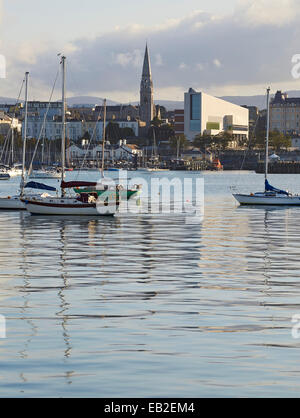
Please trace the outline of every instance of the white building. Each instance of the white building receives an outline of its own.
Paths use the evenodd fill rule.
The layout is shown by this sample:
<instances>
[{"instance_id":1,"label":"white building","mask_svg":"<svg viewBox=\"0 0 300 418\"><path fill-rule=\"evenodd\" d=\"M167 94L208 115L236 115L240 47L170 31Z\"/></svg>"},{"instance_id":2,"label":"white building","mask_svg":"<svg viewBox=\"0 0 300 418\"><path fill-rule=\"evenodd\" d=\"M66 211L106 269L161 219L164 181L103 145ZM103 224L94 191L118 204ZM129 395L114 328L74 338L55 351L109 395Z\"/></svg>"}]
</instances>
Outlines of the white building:
<instances>
[{"instance_id":1,"label":"white building","mask_svg":"<svg viewBox=\"0 0 300 418\"><path fill-rule=\"evenodd\" d=\"M21 122L16 118L11 117L7 115L4 111L0 111L0 135L7 135L10 130L10 129L14 129L18 131L19 132L21 132Z\"/></svg>"},{"instance_id":2,"label":"white building","mask_svg":"<svg viewBox=\"0 0 300 418\"><path fill-rule=\"evenodd\" d=\"M242 107L206 94L202 92L197 92L191 88L188 93L185 93L184 116L184 132L188 140L192 141L199 134L217 135L223 131L229 131L235 140L240 140L248 138L249 132L249 110Z\"/></svg>"},{"instance_id":3,"label":"white building","mask_svg":"<svg viewBox=\"0 0 300 418\"><path fill-rule=\"evenodd\" d=\"M29 117L27 127L27 136L29 137L38 139L39 137L43 138L44 137L48 139L57 139L61 138L62 132L62 122L54 118L46 120L44 125L44 118L36 117ZM90 137L97 141L101 140L103 136L103 121L93 121L67 120L66 125L66 136L72 141L76 141L82 138L87 132ZM131 128L136 136L138 136L139 124L137 121L114 121L114 123L118 124L120 128ZM22 130L24 135L24 122L23 120ZM110 122L111 121L106 121L106 127Z\"/></svg>"}]
</instances>

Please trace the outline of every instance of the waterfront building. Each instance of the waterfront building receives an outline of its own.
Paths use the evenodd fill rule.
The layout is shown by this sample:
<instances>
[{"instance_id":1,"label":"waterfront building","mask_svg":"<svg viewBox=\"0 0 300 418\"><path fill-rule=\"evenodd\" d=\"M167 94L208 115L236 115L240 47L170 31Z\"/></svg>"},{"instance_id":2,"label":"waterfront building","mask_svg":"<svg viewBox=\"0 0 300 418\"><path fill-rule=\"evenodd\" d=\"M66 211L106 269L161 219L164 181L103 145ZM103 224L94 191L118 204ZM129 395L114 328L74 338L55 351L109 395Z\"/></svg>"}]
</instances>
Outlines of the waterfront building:
<instances>
[{"instance_id":1,"label":"waterfront building","mask_svg":"<svg viewBox=\"0 0 300 418\"><path fill-rule=\"evenodd\" d=\"M280 91L277 91L274 98L271 102L270 107L270 127L271 131L277 130L282 133L287 135L291 134L296 136L300 134L300 98L289 98L287 94Z\"/></svg>"},{"instance_id":2,"label":"waterfront building","mask_svg":"<svg viewBox=\"0 0 300 418\"><path fill-rule=\"evenodd\" d=\"M103 121L99 120L89 121L70 119L67 118L66 123L66 135L69 140L76 142L82 138L87 134L88 138L92 138L96 141L100 141L103 136ZM61 117L55 117L51 119L46 119L44 124L44 120L38 117L29 116L27 124L27 136L30 138L35 138L60 139L61 137L62 126ZM138 135L139 125L139 121L123 120L113 120L121 128L131 128L136 136ZM24 138L24 119L22 125L22 135ZM108 120L106 126L110 123Z\"/></svg>"},{"instance_id":3,"label":"waterfront building","mask_svg":"<svg viewBox=\"0 0 300 418\"><path fill-rule=\"evenodd\" d=\"M249 134L254 133L255 130L257 126L259 119L260 116L258 107L254 106L250 106L245 105L241 106L249 110Z\"/></svg>"},{"instance_id":4,"label":"waterfront building","mask_svg":"<svg viewBox=\"0 0 300 418\"><path fill-rule=\"evenodd\" d=\"M53 102L33 101L29 101L28 104L28 115L32 116L33 117L38 117L42 119L44 119L44 118L47 113L47 118L51 119L54 117L63 115L62 114L62 102ZM22 115L24 115L25 111L24 106L21 111Z\"/></svg>"},{"instance_id":5,"label":"waterfront building","mask_svg":"<svg viewBox=\"0 0 300 418\"><path fill-rule=\"evenodd\" d=\"M104 157L106 162L111 161L133 161L135 157L143 157L143 151L136 145L127 144L127 140L120 140L117 145L106 144L105 146ZM90 161L99 163L102 159L102 144L93 147L88 141L82 146L74 144L67 148L66 153L68 160L72 163L79 163L83 161L90 162Z\"/></svg>"},{"instance_id":6,"label":"waterfront building","mask_svg":"<svg viewBox=\"0 0 300 418\"><path fill-rule=\"evenodd\" d=\"M0 135L6 136L10 130L10 129L14 129L18 132L21 132L21 123L18 119L7 115L4 111L0 111Z\"/></svg>"},{"instance_id":7,"label":"waterfront building","mask_svg":"<svg viewBox=\"0 0 300 418\"><path fill-rule=\"evenodd\" d=\"M185 93L184 114L184 132L188 140L192 141L198 134L206 134L214 136L226 131L231 133L234 141L241 141L248 139L249 131L249 110L242 107L209 95L202 92L197 92L191 88Z\"/></svg>"},{"instance_id":8,"label":"waterfront building","mask_svg":"<svg viewBox=\"0 0 300 418\"><path fill-rule=\"evenodd\" d=\"M184 109L176 109L175 112L175 122L174 126L175 130L175 135L178 136L183 135L185 130L184 127Z\"/></svg>"}]
</instances>

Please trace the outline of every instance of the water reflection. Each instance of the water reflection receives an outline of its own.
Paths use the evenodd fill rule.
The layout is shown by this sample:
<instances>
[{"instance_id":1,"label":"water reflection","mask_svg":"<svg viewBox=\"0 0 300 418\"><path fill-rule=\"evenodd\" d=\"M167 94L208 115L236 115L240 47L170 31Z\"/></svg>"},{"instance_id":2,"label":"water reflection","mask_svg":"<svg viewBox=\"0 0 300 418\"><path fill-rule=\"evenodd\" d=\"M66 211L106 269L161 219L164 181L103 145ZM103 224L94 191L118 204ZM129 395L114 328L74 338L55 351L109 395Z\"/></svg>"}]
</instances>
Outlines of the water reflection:
<instances>
[{"instance_id":1,"label":"water reflection","mask_svg":"<svg viewBox=\"0 0 300 418\"><path fill-rule=\"evenodd\" d=\"M300 245L299 241L300 213L296 208L236 208L231 195L225 194L220 183L219 192L207 196L204 222L197 225L186 225L184 217L145 216L110 218L54 218L32 217L25 214L0 214L0 312L9 318L9 338L0 343L0 395L10 395L16 390L24 395L66 396L70 395L111 397L150 396L230 396L237 387L241 396L280 394L294 394L300 387L297 377L300 370L298 365L299 343L291 338L291 316L299 310ZM212 191L216 181L223 176L210 176Z\"/></svg>"}]
</instances>

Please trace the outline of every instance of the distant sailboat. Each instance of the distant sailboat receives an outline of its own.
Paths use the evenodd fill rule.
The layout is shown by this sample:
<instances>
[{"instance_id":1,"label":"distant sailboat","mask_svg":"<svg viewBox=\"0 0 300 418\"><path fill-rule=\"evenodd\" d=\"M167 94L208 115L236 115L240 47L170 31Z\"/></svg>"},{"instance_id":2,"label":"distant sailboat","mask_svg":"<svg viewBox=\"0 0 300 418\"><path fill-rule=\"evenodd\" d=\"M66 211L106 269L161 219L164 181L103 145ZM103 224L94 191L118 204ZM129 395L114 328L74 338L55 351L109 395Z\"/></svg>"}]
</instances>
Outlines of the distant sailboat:
<instances>
[{"instance_id":1,"label":"distant sailboat","mask_svg":"<svg viewBox=\"0 0 300 418\"><path fill-rule=\"evenodd\" d=\"M20 190L19 194L14 195L10 196L0 197L0 209L11 210L25 210L25 206L21 199L24 198L25 193L25 189L37 189L45 191L56 191L56 189L39 183L35 183L31 182L26 184L25 180L26 176L25 158L26 154L27 132L27 118L28 112L27 108L28 98L28 81L29 75L28 71L25 75L25 111L24 126L23 153L23 162L21 168L21 175ZM34 194L29 196L35 197L39 195Z\"/></svg>"},{"instance_id":2,"label":"distant sailboat","mask_svg":"<svg viewBox=\"0 0 300 418\"><path fill-rule=\"evenodd\" d=\"M296 206L300 206L300 196L291 194L287 191L281 190L270 185L268 178L269 149L270 120L270 87L267 90L267 125L266 146L265 169L265 188L264 192L260 192L247 194L233 194L234 198L242 205L274 205L287 206L291 205Z\"/></svg>"}]
</instances>

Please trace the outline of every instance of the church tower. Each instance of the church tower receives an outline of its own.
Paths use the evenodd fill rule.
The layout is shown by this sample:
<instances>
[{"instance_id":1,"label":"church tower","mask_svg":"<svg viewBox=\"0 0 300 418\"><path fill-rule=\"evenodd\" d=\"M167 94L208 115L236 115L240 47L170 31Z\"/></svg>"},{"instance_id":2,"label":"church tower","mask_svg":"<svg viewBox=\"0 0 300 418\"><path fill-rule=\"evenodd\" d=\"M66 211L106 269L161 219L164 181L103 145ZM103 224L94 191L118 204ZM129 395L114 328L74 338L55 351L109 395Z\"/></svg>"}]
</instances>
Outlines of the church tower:
<instances>
[{"instance_id":1,"label":"church tower","mask_svg":"<svg viewBox=\"0 0 300 418\"><path fill-rule=\"evenodd\" d=\"M148 45L146 45L146 49L145 54L143 68L140 93L140 117L141 121L146 122L146 126L149 128L154 117L154 102L153 85L151 69L150 60L149 56Z\"/></svg>"}]
</instances>

